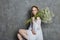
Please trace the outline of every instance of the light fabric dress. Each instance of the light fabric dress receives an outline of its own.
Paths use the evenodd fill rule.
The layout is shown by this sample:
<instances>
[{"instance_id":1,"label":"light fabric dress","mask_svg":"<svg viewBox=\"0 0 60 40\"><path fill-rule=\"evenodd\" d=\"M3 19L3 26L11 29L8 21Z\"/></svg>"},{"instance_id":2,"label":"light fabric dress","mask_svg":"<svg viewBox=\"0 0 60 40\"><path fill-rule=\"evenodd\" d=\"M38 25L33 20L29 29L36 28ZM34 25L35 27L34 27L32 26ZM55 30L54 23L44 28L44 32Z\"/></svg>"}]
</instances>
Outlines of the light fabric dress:
<instances>
[{"instance_id":1,"label":"light fabric dress","mask_svg":"<svg viewBox=\"0 0 60 40\"><path fill-rule=\"evenodd\" d=\"M28 40L43 40L43 35L41 25L41 19L38 19L34 21L33 24L31 22L29 28L27 31L28 36ZM34 35L31 30L32 29L33 27L33 30L37 33Z\"/></svg>"}]
</instances>

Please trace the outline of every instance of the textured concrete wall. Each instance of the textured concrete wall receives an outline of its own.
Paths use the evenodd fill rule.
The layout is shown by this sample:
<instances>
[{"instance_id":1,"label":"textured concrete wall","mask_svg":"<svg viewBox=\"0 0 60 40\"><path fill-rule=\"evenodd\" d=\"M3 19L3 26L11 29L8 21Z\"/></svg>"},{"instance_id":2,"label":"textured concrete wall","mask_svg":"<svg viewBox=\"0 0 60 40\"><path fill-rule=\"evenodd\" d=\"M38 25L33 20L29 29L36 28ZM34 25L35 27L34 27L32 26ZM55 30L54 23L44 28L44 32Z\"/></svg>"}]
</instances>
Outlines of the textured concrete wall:
<instances>
[{"instance_id":1,"label":"textured concrete wall","mask_svg":"<svg viewBox=\"0 0 60 40\"><path fill-rule=\"evenodd\" d=\"M51 24L43 24L42 22L42 27L44 38L44 40L60 40L60 17L59 19L60 15L60 0L0 0L0 40L17 40L16 34L17 34L18 29L22 28L26 28L24 29L28 28L24 25L24 19L25 21L28 17L28 13L29 15L28 11L32 5L37 5L40 9L43 8L47 7L48 6L49 7L51 11L54 11L52 12L56 15L55 16L53 19L53 23Z\"/></svg>"}]
</instances>

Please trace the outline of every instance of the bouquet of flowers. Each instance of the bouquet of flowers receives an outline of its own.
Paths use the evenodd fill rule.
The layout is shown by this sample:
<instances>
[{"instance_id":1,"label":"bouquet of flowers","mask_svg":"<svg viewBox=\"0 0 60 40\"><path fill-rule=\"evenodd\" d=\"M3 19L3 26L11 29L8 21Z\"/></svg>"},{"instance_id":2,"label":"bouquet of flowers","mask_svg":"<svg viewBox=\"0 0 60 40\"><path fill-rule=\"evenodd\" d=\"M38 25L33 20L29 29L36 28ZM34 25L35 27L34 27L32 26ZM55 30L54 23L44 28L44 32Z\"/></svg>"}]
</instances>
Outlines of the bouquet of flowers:
<instances>
[{"instance_id":1,"label":"bouquet of flowers","mask_svg":"<svg viewBox=\"0 0 60 40\"><path fill-rule=\"evenodd\" d=\"M50 11L48 7L46 7L46 8L41 10L34 16L35 18L39 16L40 17L42 22L45 23L52 23L52 19L54 16L55 15L51 12ZM33 20L31 18L29 19L24 23L27 24Z\"/></svg>"}]
</instances>

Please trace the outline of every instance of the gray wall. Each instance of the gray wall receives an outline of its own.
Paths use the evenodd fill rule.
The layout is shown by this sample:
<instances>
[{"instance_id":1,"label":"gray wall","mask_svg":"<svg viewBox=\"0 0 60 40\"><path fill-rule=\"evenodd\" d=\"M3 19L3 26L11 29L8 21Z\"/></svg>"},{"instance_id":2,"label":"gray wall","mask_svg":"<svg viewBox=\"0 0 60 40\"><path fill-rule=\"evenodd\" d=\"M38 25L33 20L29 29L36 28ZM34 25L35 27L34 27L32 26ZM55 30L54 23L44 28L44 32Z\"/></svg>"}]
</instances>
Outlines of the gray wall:
<instances>
[{"instance_id":1,"label":"gray wall","mask_svg":"<svg viewBox=\"0 0 60 40\"><path fill-rule=\"evenodd\" d=\"M52 12L56 15L55 16L53 19L53 23L49 24L46 24L42 23L42 27L44 38L44 40L60 40L60 17L59 19L60 15L60 0L0 0L0 40L17 40L16 33L17 35L18 29L22 28L26 29L28 27L24 25L24 21L27 19L29 14L28 11L31 7L33 5L37 5L40 9L43 8L47 7L48 6L49 7L51 11L54 11Z\"/></svg>"}]
</instances>

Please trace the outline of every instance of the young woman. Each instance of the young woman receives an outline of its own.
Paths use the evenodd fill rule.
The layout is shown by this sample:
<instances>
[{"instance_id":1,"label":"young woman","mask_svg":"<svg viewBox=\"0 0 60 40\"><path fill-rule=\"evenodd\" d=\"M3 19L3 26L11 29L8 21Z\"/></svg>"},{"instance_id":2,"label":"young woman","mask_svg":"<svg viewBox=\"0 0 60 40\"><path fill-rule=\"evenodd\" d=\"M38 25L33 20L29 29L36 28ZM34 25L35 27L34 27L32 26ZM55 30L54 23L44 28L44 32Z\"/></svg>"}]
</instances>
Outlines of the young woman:
<instances>
[{"instance_id":1,"label":"young woman","mask_svg":"<svg viewBox=\"0 0 60 40\"><path fill-rule=\"evenodd\" d=\"M35 19L36 18L32 16L35 16L39 10L40 9L36 6L32 6L31 8L32 12L31 14L32 14L31 18L32 17L32 22L31 22L28 30L24 29L19 29L19 34L18 32L17 36L19 40L23 40L23 38L21 37L23 37L28 40L43 40L43 36L41 26L41 21L40 17L38 17Z\"/></svg>"}]
</instances>

